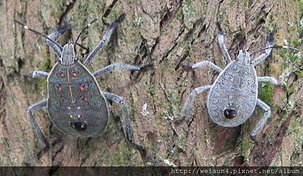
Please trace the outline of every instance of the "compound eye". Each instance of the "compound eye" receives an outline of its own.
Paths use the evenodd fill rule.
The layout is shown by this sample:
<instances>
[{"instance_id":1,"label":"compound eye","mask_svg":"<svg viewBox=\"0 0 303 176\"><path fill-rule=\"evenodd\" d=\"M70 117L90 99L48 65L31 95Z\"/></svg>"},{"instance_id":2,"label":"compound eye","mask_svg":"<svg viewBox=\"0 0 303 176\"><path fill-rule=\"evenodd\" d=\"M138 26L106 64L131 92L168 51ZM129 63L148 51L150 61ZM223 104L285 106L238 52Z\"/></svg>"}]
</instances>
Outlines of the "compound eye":
<instances>
[{"instance_id":1,"label":"compound eye","mask_svg":"<svg viewBox=\"0 0 303 176\"><path fill-rule=\"evenodd\" d=\"M69 122L72 128L76 129L77 130L85 130L87 127L88 126L86 121L77 121L75 122Z\"/></svg>"},{"instance_id":2,"label":"compound eye","mask_svg":"<svg viewBox=\"0 0 303 176\"><path fill-rule=\"evenodd\" d=\"M228 119L232 119L236 117L237 115L237 110L233 109L225 109L224 112L224 116Z\"/></svg>"}]
</instances>

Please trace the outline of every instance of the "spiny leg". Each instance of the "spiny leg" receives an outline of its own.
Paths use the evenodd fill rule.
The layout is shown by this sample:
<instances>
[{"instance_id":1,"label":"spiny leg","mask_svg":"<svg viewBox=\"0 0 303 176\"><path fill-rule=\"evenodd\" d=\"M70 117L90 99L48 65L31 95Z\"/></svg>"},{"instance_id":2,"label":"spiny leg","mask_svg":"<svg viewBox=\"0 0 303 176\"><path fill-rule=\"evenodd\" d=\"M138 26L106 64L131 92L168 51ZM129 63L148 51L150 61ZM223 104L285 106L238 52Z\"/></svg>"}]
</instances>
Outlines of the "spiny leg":
<instances>
[{"instance_id":1,"label":"spiny leg","mask_svg":"<svg viewBox=\"0 0 303 176\"><path fill-rule=\"evenodd\" d=\"M70 25L69 25L65 24L67 25L57 27L57 29L47 36L49 38L45 38L45 41L49 47L51 47L54 51L57 57L57 58L61 58L62 48L59 44L55 44L54 41L61 35L67 31L70 30ZM50 39L52 40L49 40Z\"/></svg>"},{"instance_id":2,"label":"spiny leg","mask_svg":"<svg viewBox=\"0 0 303 176\"><path fill-rule=\"evenodd\" d=\"M271 114L271 110L269 106L265 103L262 100L258 99L257 103L265 112L263 116L259 121L256 126L253 130L250 135L253 140L255 140L256 137L260 132L263 128L266 122L270 116Z\"/></svg>"},{"instance_id":3,"label":"spiny leg","mask_svg":"<svg viewBox=\"0 0 303 176\"><path fill-rule=\"evenodd\" d=\"M119 16L117 20L113 22L107 30L103 37L96 47L92 52L88 55L83 63L85 66L89 66L91 63L96 54L104 48L108 43L113 33L117 27L120 22L122 21L125 16L125 14L123 14Z\"/></svg>"},{"instance_id":4,"label":"spiny leg","mask_svg":"<svg viewBox=\"0 0 303 176\"><path fill-rule=\"evenodd\" d=\"M96 71L92 74L97 78L103 76L105 74L115 70L121 70L136 71L140 71L146 67L147 66L140 66L142 67L133 65L119 63L115 63L113 64L112 64Z\"/></svg>"},{"instance_id":5,"label":"spiny leg","mask_svg":"<svg viewBox=\"0 0 303 176\"><path fill-rule=\"evenodd\" d=\"M190 94L187 99L182 109L180 115L181 113L181 117L175 120L175 123L180 123L187 118L188 114L190 113L195 99L197 94L203 93L204 92L209 91L209 89L213 86L211 85L205 85L207 86L202 86L194 89Z\"/></svg>"},{"instance_id":6,"label":"spiny leg","mask_svg":"<svg viewBox=\"0 0 303 176\"><path fill-rule=\"evenodd\" d=\"M270 54L274 45L274 39L272 35L272 33L271 33L267 36L266 43L266 47L265 52L258 57L252 61L252 65L254 65L254 66L265 60Z\"/></svg>"},{"instance_id":7,"label":"spiny leg","mask_svg":"<svg viewBox=\"0 0 303 176\"><path fill-rule=\"evenodd\" d=\"M120 107L122 111L123 117L121 120L126 139L128 141L136 148L138 149L143 156L146 154L146 151L143 146L135 142L133 134L133 130L130 118L129 116L128 107L126 103L123 98L114 94L106 92L103 92L104 95L106 99L110 100L118 104L119 104Z\"/></svg>"},{"instance_id":8,"label":"spiny leg","mask_svg":"<svg viewBox=\"0 0 303 176\"><path fill-rule=\"evenodd\" d=\"M218 39L219 46L224 57L227 64L231 62L232 62L232 60L228 52L227 48L225 44L225 40L224 36L223 31L219 23L217 23L218 30L219 30L217 39Z\"/></svg>"},{"instance_id":9,"label":"spiny leg","mask_svg":"<svg viewBox=\"0 0 303 176\"><path fill-rule=\"evenodd\" d=\"M35 78L40 78L47 79L49 75L49 73L42 71L35 71L32 73L32 77Z\"/></svg>"},{"instance_id":10,"label":"spiny leg","mask_svg":"<svg viewBox=\"0 0 303 176\"><path fill-rule=\"evenodd\" d=\"M42 143L46 146L44 147L49 147L49 143L46 139L39 126L33 114L34 113L44 107L46 107L47 103L47 99L44 99L34 104L29 107L28 107L27 111L28 117L29 117L32 124L34 130L37 136L41 143Z\"/></svg>"},{"instance_id":11,"label":"spiny leg","mask_svg":"<svg viewBox=\"0 0 303 176\"><path fill-rule=\"evenodd\" d=\"M274 85L279 85L283 83L279 83L277 79L273 77L266 76L264 77L257 77L257 81L260 82L269 82L273 84Z\"/></svg>"},{"instance_id":12,"label":"spiny leg","mask_svg":"<svg viewBox=\"0 0 303 176\"><path fill-rule=\"evenodd\" d=\"M209 61L202 61L197 63L196 63L192 65L188 65L184 64L181 66L185 69L194 69L199 68L208 67L220 73L222 70L222 69L213 63Z\"/></svg>"}]
</instances>

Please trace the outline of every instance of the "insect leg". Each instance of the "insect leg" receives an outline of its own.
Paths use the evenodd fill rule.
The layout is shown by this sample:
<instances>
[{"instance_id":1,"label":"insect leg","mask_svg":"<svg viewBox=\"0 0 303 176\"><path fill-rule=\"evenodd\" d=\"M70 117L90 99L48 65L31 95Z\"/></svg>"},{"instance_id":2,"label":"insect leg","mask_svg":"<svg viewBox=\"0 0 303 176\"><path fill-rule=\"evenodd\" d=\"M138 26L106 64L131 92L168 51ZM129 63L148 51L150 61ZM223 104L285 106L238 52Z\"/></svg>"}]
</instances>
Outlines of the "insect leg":
<instances>
[{"instance_id":1,"label":"insect leg","mask_svg":"<svg viewBox=\"0 0 303 176\"><path fill-rule=\"evenodd\" d=\"M211 85L205 85L207 86L202 86L194 89L190 94L187 99L182 109L180 115L181 113L181 117L176 119L175 122L176 124L180 123L187 118L188 114L190 113L195 99L197 94L198 94L205 92L210 90L209 89L213 86Z\"/></svg>"},{"instance_id":2,"label":"insect leg","mask_svg":"<svg viewBox=\"0 0 303 176\"><path fill-rule=\"evenodd\" d=\"M132 65L117 63L113 63L115 64L112 64L96 71L92 74L97 78L100 77L105 74L115 70L123 70L136 71L140 71L141 67Z\"/></svg>"},{"instance_id":3,"label":"insect leg","mask_svg":"<svg viewBox=\"0 0 303 176\"><path fill-rule=\"evenodd\" d=\"M266 47L265 52L258 57L252 61L252 65L254 65L254 66L265 60L270 54L274 45L274 39L271 33L267 36Z\"/></svg>"},{"instance_id":4,"label":"insect leg","mask_svg":"<svg viewBox=\"0 0 303 176\"><path fill-rule=\"evenodd\" d=\"M47 103L47 99L44 99L34 104L29 107L28 107L27 111L28 117L29 117L32 124L34 130L37 136L40 141L41 142L47 147L49 147L49 143L46 139L39 126L33 114L35 112L39 110L44 107L46 107Z\"/></svg>"},{"instance_id":5,"label":"insect leg","mask_svg":"<svg viewBox=\"0 0 303 176\"><path fill-rule=\"evenodd\" d=\"M47 36L48 38L47 38L45 38L45 41L49 47L51 47L54 51L57 57L57 58L61 58L62 48L60 45L56 44L53 42L54 41L59 37L61 35L67 31L70 30L70 25L66 25L62 26L59 26L57 29ZM50 40L48 39L49 38L52 39ZM51 40L53 40L53 41L52 41Z\"/></svg>"},{"instance_id":6,"label":"insect leg","mask_svg":"<svg viewBox=\"0 0 303 176\"><path fill-rule=\"evenodd\" d=\"M47 79L49 75L49 73L42 71L35 71L32 73L32 77L35 78L40 78Z\"/></svg>"},{"instance_id":7,"label":"insect leg","mask_svg":"<svg viewBox=\"0 0 303 176\"><path fill-rule=\"evenodd\" d=\"M185 69L194 69L199 68L208 67L220 73L222 70L222 69L213 63L209 61L202 61L197 63L196 63L192 65L187 65L183 64L182 67Z\"/></svg>"},{"instance_id":8,"label":"insect leg","mask_svg":"<svg viewBox=\"0 0 303 176\"><path fill-rule=\"evenodd\" d=\"M260 133L260 132L263 128L266 122L270 116L271 114L271 110L269 106L265 103L262 100L258 99L257 103L265 112L263 116L259 121L256 126L253 130L250 135L252 139L255 139L257 134Z\"/></svg>"},{"instance_id":9,"label":"insect leg","mask_svg":"<svg viewBox=\"0 0 303 176\"><path fill-rule=\"evenodd\" d=\"M282 83L279 83L277 79L273 77L266 76L264 77L257 77L257 81L260 82L269 82L275 85L278 85Z\"/></svg>"},{"instance_id":10,"label":"insect leg","mask_svg":"<svg viewBox=\"0 0 303 176\"><path fill-rule=\"evenodd\" d=\"M228 52L225 42L224 34L223 33L222 28L221 28L219 23L217 23L218 30L219 30L217 38L218 40L219 46L227 64L231 62L232 62L232 60Z\"/></svg>"},{"instance_id":11,"label":"insect leg","mask_svg":"<svg viewBox=\"0 0 303 176\"><path fill-rule=\"evenodd\" d=\"M125 14L123 14L119 16L117 20L112 23L109 27L101 40L97 45L95 49L88 55L83 63L85 66L89 66L96 54L104 48L108 43L113 33L117 27L120 22L122 21L125 16Z\"/></svg>"},{"instance_id":12,"label":"insect leg","mask_svg":"<svg viewBox=\"0 0 303 176\"><path fill-rule=\"evenodd\" d=\"M130 118L129 116L128 107L126 103L123 98L114 94L106 92L103 92L104 95L106 99L110 100L118 104L119 104L120 107L122 111L123 117L121 120L123 126L123 130L127 141L131 143L135 148L139 150L142 155L145 155L146 153L146 152L145 148L141 145L135 142L133 134L133 130Z\"/></svg>"}]
</instances>

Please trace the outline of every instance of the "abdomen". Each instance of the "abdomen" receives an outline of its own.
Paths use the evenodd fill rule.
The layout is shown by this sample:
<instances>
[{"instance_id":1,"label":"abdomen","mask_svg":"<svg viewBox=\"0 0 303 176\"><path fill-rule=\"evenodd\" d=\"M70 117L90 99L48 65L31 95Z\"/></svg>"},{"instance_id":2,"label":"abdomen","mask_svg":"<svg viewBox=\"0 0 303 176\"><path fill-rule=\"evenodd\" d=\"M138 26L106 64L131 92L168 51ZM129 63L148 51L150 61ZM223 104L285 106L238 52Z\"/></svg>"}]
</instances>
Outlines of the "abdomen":
<instances>
[{"instance_id":1,"label":"abdomen","mask_svg":"<svg viewBox=\"0 0 303 176\"><path fill-rule=\"evenodd\" d=\"M252 65L248 65L244 66L237 63L237 61L233 61L222 71L218 77L210 90L208 97L207 104L208 112L210 117L216 124L227 127L234 127L239 125L243 123L250 117L254 110L256 105L257 99L257 85L256 74L255 70ZM235 117L231 119L224 116L224 109L234 109L238 112Z\"/></svg>"},{"instance_id":2,"label":"abdomen","mask_svg":"<svg viewBox=\"0 0 303 176\"><path fill-rule=\"evenodd\" d=\"M57 64L52 71L48 81L48 90L49 94L48 101L48 110L50 119L56 127L66 134L82 137L91 137L100 135L106 128L108 120L108 112L106 100L102 94L97 83L94 78L86 68L80 63L77 63L71 66L64 66ZM87 122L87 128L80 130L72 126L70 122L81 122ZM63 72L64 77L61 76Z\"/></svg>"}]
</instances>

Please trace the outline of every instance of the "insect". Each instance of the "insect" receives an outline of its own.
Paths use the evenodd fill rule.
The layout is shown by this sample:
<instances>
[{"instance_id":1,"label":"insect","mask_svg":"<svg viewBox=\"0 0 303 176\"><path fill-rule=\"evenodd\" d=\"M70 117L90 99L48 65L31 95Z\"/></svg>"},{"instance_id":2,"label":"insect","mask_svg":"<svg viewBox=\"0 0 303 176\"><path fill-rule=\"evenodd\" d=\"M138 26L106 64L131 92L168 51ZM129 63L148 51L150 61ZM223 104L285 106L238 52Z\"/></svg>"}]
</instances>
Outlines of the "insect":
<instances>
[{"instance_id":1,"label":"insect","mask_svg":"<svg viewBox=\"0 0 303 176\"><path fill-rule=\"evenodd\" d=\"M28 107L27 113L36 134L40 141L47 147L50 145L40 128L34 116L34 113L44 107L47 107L49 118L56 127L65 134L77 137L95 137L101 135L105 130L108 123L109 115L107 100L114 102L119 104L123 115L122 121L124 133L127 140L143 153L145 148L134 141L132 126L128 111L127 105L123 98L114 94L100 90L99 86L96 80L105 74L115 70L141 71L143 67L119 63L115 63L91 73L87 68L95 57L98 52L104 48L109 41L113 33L125 15L123 13L118 19L111 24L100 41L94 49L88 54L83 63L80 62L76 55L75 47L77 40L73 43L66 44L62 47L54 41L60 35L67 31L68 27L60 27L49 35L46 36L34 30L29 28L24 24L15 20L18 24L21 24L24 28L34 32L43 36L48 46L53 49L57 57L57 61L49 73L42 71L33 71L32 78L40 78L47 79L48 93L47 99L44 99ZM77 39L80 35L91 23L82 30Z\"/></svg>"},{"instance_id":2,"label":"insect","mask_svg":"<svg viewBox=\"0 0 303 176\"><path fill-rule=\"evenodd\" d=\"M263 116L259 121L256 126L251 132L252 139L255 139L256 135L261 131L271 114L271 110L269 106L257 97L258 95L258 82L269 82L275 85L279 85L279 84L276 78L267 76L263 77L258 77L254 66L265 60L270 54L274 45L274 39L271 33L266 37L266 45L265 52L255 59L251 60L249 52L241 49L236 59L232 61L224 41L224 36L221 28L218 23L219 32L217 37L219 45L224 57L228 63L226 67L222 69L210 61L203 61L190 65L183 65L183 67L190 70L203 67L208 67L219 73L217 78L212 85L209 85L198 87L191 91L181 111L181 118L176 119L175 123L179 123L185 119L190 112L197 94L209 91L207 99L207 108L210 119L217 124L224 127L235 127L245 122L252 114L256 106L257 105L262 108L265 112Z\"/></svg>"}]
</instances>

